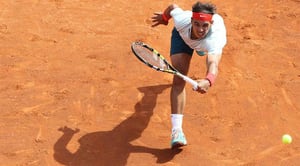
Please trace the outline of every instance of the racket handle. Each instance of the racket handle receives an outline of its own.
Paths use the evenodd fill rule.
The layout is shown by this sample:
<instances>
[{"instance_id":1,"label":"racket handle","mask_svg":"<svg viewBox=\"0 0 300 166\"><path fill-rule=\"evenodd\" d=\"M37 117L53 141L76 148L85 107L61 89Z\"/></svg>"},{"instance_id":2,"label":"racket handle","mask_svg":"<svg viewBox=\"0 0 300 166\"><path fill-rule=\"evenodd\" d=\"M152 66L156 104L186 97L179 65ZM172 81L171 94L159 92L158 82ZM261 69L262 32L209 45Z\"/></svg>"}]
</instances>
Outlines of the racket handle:
<instances>
[{"instance_id":1,"label":"racket handle","mask_svg":"<svg viewBox=\"0 0 300 166\"><path fill-rule=\"evenodd\" d=\"M179 73L177 73L182 79L189 83L193 86L193 90L197 90L198 88L198 82L186 76Z\"/></svg>"}]
</instances>

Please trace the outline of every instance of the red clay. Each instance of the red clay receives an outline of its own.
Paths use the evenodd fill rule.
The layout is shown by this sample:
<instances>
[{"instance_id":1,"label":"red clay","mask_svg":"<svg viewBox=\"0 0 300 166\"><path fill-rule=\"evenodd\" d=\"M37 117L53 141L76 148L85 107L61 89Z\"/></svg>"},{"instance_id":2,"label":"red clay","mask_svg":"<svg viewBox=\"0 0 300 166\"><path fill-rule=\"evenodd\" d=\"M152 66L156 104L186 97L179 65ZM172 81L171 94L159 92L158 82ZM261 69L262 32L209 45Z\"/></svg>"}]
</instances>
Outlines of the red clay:
<instances>
[{"instance_id":1,"label":"red clay","mask_svg":"<svg viewBox=\"0 0 300 166\"><path fill-rule=\"evenodd\" d=\"M300 163L300 102L300 58L299 54L300 46L299 0L255 0L243 1L229 0L225 1L213 0L226 23L228 35L228 43L224 51L219 74L215 84L206 95L193 92L191 86L187 85L187 102L183 125L189 145L177 150L170 150L170 108L169 95L172 76L154 71L138 61L131 52L130 45L133 41L142 40L158 50L169 60L169 43L172 24L151 28L151 17L153 12L161 11L170 3L161 1L132 0L126 1L72 1L56 0L40 1L29 0L25 1L0 1L0 166L25 165L58 165L127 165L131 166L142 165L208 166L215 165L221 166L244 165L296 165ZM189 75L194 78L201 78L205 76L205 58L194 55ZM281 144L281 136L287 132L294 138L292 144L286 145ZM185 9L190 10L195 1L174 1Z\"/></svg>"}]
</instances>

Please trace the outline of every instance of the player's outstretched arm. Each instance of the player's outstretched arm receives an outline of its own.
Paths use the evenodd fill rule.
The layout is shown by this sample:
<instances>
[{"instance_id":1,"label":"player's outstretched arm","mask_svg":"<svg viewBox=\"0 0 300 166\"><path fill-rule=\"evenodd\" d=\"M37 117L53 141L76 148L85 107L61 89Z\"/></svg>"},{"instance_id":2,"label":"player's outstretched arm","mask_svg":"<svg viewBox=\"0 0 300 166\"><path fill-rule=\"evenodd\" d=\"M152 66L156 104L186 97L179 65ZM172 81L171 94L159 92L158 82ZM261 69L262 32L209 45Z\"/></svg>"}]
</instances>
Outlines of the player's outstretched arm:
<instances>
[{"instance_id":1,"label":"player's outstretched arm","mask_svg":"<svg viewBox=\"0 0 300 166\"><path fill-rule=\"evenodd\" d=\"M218 73L218 66L222 56L221 54L219 55L208 55L206 60L207 64L207 75L205 79L202 79L198 80L198 87L199 87L197 91L203 94L207 92L208 90L214 83Z\"/></svg>"},{"instance_id":2,"label":"player's outstretched arm","mask_svg":"<svg viewBox=\"0 0 300 166\"><path fill-rule=\"evenodd\" d=\"M161 24L166 25L168 25L169 18L170 20L172 16L171 17L170 12L174 9L178 7L178 5L174 4L172 4L168 6L164 11L165 12L156 12L155 11L154 16L150 17L152 18L152 23L153 23L152 27L155 27Z\"/></svg>"}]
</instances>

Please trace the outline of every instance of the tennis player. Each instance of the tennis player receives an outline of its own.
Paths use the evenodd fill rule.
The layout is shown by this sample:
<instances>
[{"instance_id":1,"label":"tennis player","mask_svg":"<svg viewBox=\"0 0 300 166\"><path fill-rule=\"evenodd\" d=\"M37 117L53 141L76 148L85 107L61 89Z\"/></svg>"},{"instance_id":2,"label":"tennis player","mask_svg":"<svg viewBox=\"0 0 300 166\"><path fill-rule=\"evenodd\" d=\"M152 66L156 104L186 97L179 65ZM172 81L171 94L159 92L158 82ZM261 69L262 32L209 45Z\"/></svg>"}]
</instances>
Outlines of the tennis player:
<instances>
[{"instance_id":1,"label":"tennis player","mask_svg":"<svg viewBox=\"0 0 300 166\"><path fill-rule=\"evenodd\" d=\"M172 32L170 53L171 55L171 62L174 67L179 70L182 74L187 75L194 50L199 56L206 56L206 65L207 69L206 74L202 79L197 80L198 84L198 92L204 94L212 87L216 79L218 72L218 66L222 56L222 50L226 43L226 30L223 19L220 15L217 14L215 4L196 2L192 7L192 11L185 11L175 4L170 5L162 12L156 12L152 18L153 27L163 24L164 25L168 25L169 20L172 18L174 22L174 27ZM185 85L185 81L174 75L171 91L171 114L172 130L171 147L176 148L187 145L187 141L183 132L182 126L184 109L186 101Z\"/></svg>"}]
</instances>

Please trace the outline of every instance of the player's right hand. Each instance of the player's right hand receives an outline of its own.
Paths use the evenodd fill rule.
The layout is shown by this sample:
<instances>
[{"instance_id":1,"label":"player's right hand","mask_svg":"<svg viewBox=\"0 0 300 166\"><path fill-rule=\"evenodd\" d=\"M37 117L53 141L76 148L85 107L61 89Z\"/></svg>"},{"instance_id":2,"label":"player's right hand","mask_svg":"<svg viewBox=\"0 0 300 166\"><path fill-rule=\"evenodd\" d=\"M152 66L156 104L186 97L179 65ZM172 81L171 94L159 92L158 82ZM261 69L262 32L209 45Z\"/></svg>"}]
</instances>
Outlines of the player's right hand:
<instances>
[{"instance_id":1,"label":"player's right hand","mask_svg":"<svg viewBox=\"0 0 300 166\"><path fill-rule=\"evenodd\" d=\"M165 21L162 16L164 14L161 12L156 12L155 11L154 16L150 17L152 18L152 23L153 23L152 27L155 27L161 24L166 25L168 25L168 21Z\"/></svg>"}]
</instances>

